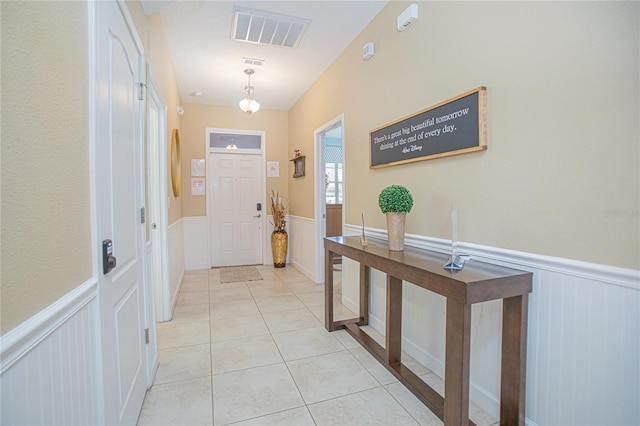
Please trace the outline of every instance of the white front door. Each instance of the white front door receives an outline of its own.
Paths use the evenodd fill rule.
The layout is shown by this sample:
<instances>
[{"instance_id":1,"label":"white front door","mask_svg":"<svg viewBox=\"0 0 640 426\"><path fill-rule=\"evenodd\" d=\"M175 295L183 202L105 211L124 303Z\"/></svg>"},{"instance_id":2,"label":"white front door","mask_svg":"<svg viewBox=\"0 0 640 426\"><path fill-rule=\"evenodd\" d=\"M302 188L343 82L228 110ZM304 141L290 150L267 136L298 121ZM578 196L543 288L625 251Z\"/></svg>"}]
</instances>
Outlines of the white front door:
<instances>
[{"instance_id":1,"label":"white front door","mask_svg":"<svg viewBox=\"0 0 640 426\"><path fill-rule=\"evenodd\" d=\"M228 266L262 264L262 218L265 209L258 211L258 203L262 203L261 155L243 154L211 153L208 162L208 199L210 216L211 242L211 266Z\"/></svg>"},{"instance_id":2,"label":"white front door","mask_svg":"<svg viewBox=\"0 0 640 426\"><path fill-rule=\"evenodd\" d=\"M101 264L100 295L105 404L104 408L106 424L136 424L146 390L144 306L144 276L143 225L141 221L141 209L143 205L142 142L141 109L143 102L138 99L138 91L142 78L143 53L125 4L112 1L96 2L96 144L95 156L96 166L98 241L111 240L117 265L111 272L103 274Z\"/></svg>"}]
</instances>

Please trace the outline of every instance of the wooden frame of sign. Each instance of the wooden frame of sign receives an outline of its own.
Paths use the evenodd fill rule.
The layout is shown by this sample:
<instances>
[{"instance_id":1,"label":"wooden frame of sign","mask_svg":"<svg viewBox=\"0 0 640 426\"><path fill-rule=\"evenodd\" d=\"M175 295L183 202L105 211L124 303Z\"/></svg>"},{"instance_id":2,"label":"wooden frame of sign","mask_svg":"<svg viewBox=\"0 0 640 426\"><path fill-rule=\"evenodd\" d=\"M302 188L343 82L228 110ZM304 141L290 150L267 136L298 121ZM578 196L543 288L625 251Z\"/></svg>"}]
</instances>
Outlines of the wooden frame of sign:
<instances>
[{"instance_id":1,"label":"wooden frame of sign","mask_svg":"<svg viewBox=\"0 0 640 426\"><path fill-rule=\"evenodd\" d=\"M486 87L482 86L472 90L370 131L370 169L379 168L477 151L487 150L486 121Z\"/></svg>"},{"instance_id":2,"label":"wooden frame of sign","mask_svg":"<svg viewBox=\"0 0 640 426\"><path fill-rule=\"evenodd\" d=\"M305 156L299 156L289 160L294 163L294 172L293 177L296 178L305 176Z\"/></svg>"}]
</instances>

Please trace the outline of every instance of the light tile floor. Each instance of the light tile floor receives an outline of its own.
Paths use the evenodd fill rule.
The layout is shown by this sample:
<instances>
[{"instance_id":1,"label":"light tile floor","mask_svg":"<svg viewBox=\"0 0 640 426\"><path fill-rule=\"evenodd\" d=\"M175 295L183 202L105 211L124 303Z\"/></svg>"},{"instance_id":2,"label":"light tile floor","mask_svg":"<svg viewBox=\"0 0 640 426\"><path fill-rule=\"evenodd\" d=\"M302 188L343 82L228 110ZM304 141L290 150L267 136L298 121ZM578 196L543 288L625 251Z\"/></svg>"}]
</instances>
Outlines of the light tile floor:
<instances>
[{"instance_id":1,"label":"light tile floor","mask_svg":"<svg viewBox=\"0 0 640 426\"><path fill-rule=\"evenodd\" d=\"M172 321L158 324L159 367L152 389L147 393L138 421L138 425L342 425L443 425L440 421L345 331L329 333L324 329L324 286L313 283L293 267L279 268L257 266L264 280L221 284L219 270L188 271L185 276ZM403 352L403 363L441 393L442 380ZM340 303L340 272L336 276L336 318L348 318L356 316ZM473 405L470 416L478 426L494 425L496 421ZM369 327L364 328L379 342L384 337Z\"/></svg>"}]
</instances>

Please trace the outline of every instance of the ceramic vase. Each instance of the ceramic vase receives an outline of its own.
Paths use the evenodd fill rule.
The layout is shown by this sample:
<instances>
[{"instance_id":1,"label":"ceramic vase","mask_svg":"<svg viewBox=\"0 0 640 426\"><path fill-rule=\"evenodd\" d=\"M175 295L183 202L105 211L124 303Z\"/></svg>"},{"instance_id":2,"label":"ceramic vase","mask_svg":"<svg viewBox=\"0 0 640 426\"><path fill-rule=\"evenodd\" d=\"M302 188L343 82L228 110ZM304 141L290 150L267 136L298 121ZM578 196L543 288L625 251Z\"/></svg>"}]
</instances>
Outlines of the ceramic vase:
<instances>
[{"instance_id":1,"label":"ceramic vase","mask_svg":"<svg viewBox=\"0 0 640 426\"><path fill-rule=\"evenodd\" d=\"M288 234L284 231L280 232L274 231L271 236L271 241L273 260L275 268L282 268L286 266L286 261L288 246Z\"/></svg>"}]
</instances>

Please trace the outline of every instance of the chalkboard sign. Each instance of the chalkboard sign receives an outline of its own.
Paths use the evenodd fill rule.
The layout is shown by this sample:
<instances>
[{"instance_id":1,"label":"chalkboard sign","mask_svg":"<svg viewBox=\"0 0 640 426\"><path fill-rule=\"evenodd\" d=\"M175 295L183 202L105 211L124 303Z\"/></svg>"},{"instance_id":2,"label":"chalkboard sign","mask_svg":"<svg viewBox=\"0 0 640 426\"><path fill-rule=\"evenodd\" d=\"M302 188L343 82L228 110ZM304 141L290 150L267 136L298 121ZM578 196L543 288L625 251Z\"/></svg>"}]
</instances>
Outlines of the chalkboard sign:
<instances>
[{"instance_id":1,"label":"chalkboard sign","mask_svg":"<svg viewBox=\"0 0 640 426\"><path fill-rule=\"evenodd\" d=\"M486 87L480 87L430 107L415 114L388 124L370 132L370 168L378 168L476 151L487 149L486 134Z\"/></svg>"}]
</instances>

